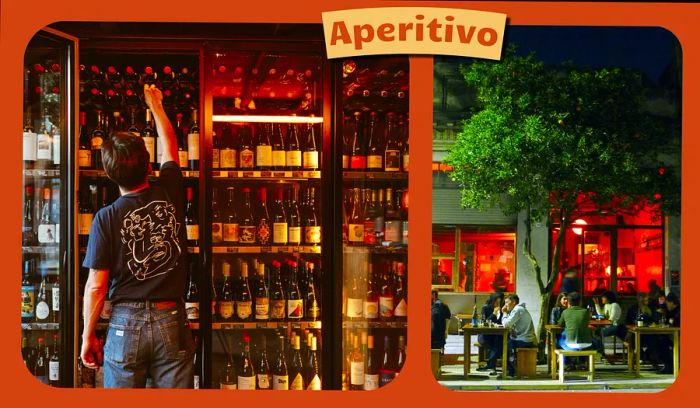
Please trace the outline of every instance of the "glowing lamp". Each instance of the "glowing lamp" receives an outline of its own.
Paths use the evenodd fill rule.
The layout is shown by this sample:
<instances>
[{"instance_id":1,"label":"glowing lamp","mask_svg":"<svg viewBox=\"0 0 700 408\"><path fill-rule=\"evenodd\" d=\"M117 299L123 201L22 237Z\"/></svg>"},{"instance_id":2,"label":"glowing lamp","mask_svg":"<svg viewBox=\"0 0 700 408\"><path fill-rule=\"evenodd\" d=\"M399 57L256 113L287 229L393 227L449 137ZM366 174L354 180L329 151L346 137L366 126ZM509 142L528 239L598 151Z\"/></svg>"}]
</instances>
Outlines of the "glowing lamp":
<instances>
[{"instance_id":1,"label":"glowing lamp","mask_svg":"<svg viewBox=\"0 0 700 408\"><path fill-rule=\"evenodd\" d=\"M576 219L573 224L576 225L587 225L587 223L585 220L581 219ZM572 231L577 235L582 235L583 229L581 228L572 228Z\"/></svg>"}]
</instances>

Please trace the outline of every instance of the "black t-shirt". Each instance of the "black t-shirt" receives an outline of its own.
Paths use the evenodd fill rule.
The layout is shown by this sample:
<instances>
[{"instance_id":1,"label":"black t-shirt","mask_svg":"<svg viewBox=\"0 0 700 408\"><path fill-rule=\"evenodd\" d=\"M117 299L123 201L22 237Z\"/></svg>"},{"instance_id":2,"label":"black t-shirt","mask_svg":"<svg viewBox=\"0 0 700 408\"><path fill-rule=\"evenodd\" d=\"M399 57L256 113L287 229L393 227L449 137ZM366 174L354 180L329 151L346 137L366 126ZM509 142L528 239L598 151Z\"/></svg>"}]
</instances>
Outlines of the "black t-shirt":
<instances>
[{"instance_id":1,"label":"black t-shirt","mask_svg":"<svg viewBox=\"0 0 700 408\"><path fill-rule=\"evenodd\" d=\"M431 305L431 348L440 348L444 347L445 343L446 320L452 316L449 307L439 300L438 300Z\"/></svg>"},{"instance_id":2,"label":"black t-shirt","mask_svg":"<svg viewBox=\"0 0 700 408\"><path fill-rule=\"evenodd\" d=\"M110 273L109 298L112 302L154 300L175 300L181 298L185 290L187 275L187 243L184 219L184 184L182 174L178 166L172 161L162 164L157 184L140 191L123 195L110 205L98 211L91 226L86 256L82 267L96 269L108 269Z\"/></svg>"}]
</instances>

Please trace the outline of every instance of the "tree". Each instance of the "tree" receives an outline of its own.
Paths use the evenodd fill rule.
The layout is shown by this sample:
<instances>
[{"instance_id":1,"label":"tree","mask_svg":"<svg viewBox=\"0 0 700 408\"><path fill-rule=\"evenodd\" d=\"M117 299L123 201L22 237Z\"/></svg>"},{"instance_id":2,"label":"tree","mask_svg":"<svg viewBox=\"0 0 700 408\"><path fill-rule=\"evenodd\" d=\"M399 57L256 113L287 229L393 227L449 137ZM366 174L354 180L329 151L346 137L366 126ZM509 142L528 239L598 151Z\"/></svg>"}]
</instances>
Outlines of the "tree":
<instances>
[{"instance_id":1,"label":"tree","mask_svg":"<svg viewBox=\"0 0 700 408\"><path fill-rule=\"evenodd\" d=\"M582 69L567 63L550 68L533 56L516 56L514 48L509 48L501 62L475 61L461 68L466 83L477 90L477 105L473 114L466 120L454 146L450 149L446 162L454 168L450 175L461 185L461 204L466 207L482 209L498 205L507 216L524 212L525 220L524 254L533 269L541 295L540 335L547 320L553 287L559 273L564 233L557 234L549 265L536 257L532 249L532 228L535 222L545 222L549 228L557 224L562 232L570 227L583 202L605 213L633 212L641 203L654 205L660 216L680 211L680 181L675 172L658 161L661 151L668 142L671 128L644 109L645 89L640 73L620 68ZM549 273L543 279L542 268Z\"/></svg>"}]
</instances>

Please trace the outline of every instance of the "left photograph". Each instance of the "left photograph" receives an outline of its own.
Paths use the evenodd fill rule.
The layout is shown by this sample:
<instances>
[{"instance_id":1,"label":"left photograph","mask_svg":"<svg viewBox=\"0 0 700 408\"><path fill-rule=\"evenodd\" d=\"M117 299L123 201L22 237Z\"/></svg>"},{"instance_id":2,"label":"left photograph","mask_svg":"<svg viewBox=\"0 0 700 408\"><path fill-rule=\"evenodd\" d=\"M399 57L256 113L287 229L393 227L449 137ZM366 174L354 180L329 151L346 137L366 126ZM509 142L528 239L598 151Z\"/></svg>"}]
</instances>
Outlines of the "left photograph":
<instances>
[{"instance_id":1,"label":"left photograph","mask_svg":"<svg viewBox=\"0 0 700 408\"><path fill-rule=\"evenodd\" d=\"M409 63L407 57L366 57L349 60L327 60L321 24L202 24L61 22L43 28L28 43L24 58L21 316L22 356L28 371L41 382L56 387L109 388L210 388L252 390L373 390L389 384L406 361L408 312L408 273Z\"/></svg>"}]
</instances>

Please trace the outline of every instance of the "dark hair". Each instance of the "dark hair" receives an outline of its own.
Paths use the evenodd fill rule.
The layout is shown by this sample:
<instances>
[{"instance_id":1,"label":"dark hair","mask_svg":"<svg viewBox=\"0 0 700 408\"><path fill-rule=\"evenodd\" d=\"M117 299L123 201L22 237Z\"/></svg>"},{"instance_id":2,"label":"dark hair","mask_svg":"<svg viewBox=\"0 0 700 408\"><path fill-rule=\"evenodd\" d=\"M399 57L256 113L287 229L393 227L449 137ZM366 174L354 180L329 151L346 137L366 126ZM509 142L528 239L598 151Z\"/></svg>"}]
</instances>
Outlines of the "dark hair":
<instances>
[{"instance_id":1,"label":"dark hair","mask_svg":"<svg viewBox=\"0 0 700 408\"><path fill-rule=\"evenodd\" d=\"M519 302L519 298L517 294L513 293L514 294L509 294L506 298L512 301L516 304L520 303Z\"/></svg>"},{"instance_id":2,"label":"dark hair","mask_svg":"<svg viewBox=\"0 0 700 408\"><path fill-rule=\"evenodd\" d=\"M560 307L561 299L563 298L567 298L568 300L568 296L566 292L560 292L557 297L555 302L555 306L558 307Z\"/></svg>"},{"instance_id":3,"label":"dark hair","mask_svg":"<svg viewBox=\"0 0 700 408\"><path fill-rule=\"evenodd\" d=\"M497 299L500 299L502 304L504 296L503 292L495 292L491 294L486 302L487 305L493 307L494 304Z\"/></svg>"},{"instance_id":4,"label":"dark hair","mask_svg":"<svg viewBox=\"0 0 700 408\"><path fill-rule=\"evenodd\" d=\"M431 292L431 296L437 297L438 293L438 291L434 289Z\"/></svg>"},{"instance_id":5,"label":"dark hair","mask_svg":"<svg viewBox=\"0 0 700 408\"><path fill-rule=\"evenodd\" d=\"M673 292L669 292L666 296L666 300L667 302L671 302L678 306L679 303L679 299L677 295Z\"/></svg>"},{"instance_id":6,"label":"dark hair","mask_svg":"<svg viewBox=\"0 0 700 408\"><path fill-rule=\"evenodd\" d=\"M601 298L604 297L608 300L609 303L616 303L617 301L617 299L615 293L611 291L606 291L601 294Z\"/></svg>"},{"instance_id":7,"label":"dark hair","mask_svg":"<svg viewBox=\"0 0 700 408\"><path fill-rule=\"evenodd\" d=\"M581 301L580 295L576 292L572 292L567 295L569 305L574 306L578 306L580 303L580 299Z\"/></svg>"},{"instance_id":8,"label":"dark hair","mask_svg":"<svg viewBox=\"0 0 700 408\"><path fill-rule=\"evenodd\" d=\"M141 137L124 132L119 132L106 139L102 146L102 158L104 170L109 178L120 186L126 189L133 189L146 180L149 168L150 156Z\"/></svg>"}]
</instances>

